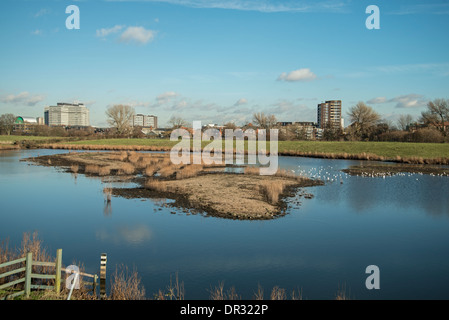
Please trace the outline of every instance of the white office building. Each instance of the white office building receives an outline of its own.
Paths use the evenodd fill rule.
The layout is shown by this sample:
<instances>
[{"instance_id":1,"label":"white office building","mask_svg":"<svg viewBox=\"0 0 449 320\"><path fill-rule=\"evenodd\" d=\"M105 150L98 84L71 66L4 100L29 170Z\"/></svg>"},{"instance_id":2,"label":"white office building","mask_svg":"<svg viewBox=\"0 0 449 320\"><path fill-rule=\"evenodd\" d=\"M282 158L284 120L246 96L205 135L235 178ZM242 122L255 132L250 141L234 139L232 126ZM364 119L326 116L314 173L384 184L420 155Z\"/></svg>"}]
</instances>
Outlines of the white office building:
<instances>
[{"instance_id":1,"label":"white office building","mask_svg":"<svg viewBox=\"0 0 449 320\"><path fill-rule=\"evenodd\" d=\"M138 126L146 128L151 128L156 129L157 127L157 116L152 115L148 115L136 114L138 115L134 115L132 121L131 125L135 127L139 127Z\"/></svg>"},{"instance_id":2,"label":"white office building","mask_svg":"<svg viewBox=\"0 0 449 320\"><path fill-rule=\"evenodd\" d=\"M72 104L70 103L57 103L57 106L49 106L44 109L44 120L46 125L53 126L90 126L89 117L89 110L81 103Z\"/></svg>"}]
</instances>

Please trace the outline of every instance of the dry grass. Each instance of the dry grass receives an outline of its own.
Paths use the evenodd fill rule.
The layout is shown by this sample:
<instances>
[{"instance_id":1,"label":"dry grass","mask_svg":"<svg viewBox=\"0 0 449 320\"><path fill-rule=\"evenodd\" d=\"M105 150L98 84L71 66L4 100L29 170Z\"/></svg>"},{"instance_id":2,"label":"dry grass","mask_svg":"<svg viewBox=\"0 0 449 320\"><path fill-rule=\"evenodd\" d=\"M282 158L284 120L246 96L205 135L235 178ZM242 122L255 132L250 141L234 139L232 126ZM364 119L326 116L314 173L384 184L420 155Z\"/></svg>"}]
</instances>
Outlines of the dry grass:
<instances>
[{"instance_id":1,"label":"dry grass","mask_svg":"<svg viewBox=\"0 0 449 320\"><path fill-rule=\"evenodd\" d=\"M141 279L138 275L137 270L129 271L127 266L121 266L115 269L115 273L112 277L111 281L111 285L110 300L145 300L145 290L141 283Z\"/></svg>"},{"instance_id":2,"label":"dry grass","mask_svg":"<svg viewBox=\"0 0 449 320\"><path fill-rule=\"evenodd\" d=\"M146 181L145 186L147 189L159 192L166 192L167 190L167 183L163 181L160 181L156 179L150 179Z\"/></svg>"},{"instance_id":3,"label":"dry grass","mask_svg":"<svg viewBox=\"0 0 449 320\"><path fill-rule=\"evenodd\" d=\"M98 175L101 176L105 176L110 175L111 171L111 167L107 166L102 166L104 167L100 167L98 171Z\"/></svg>"},{"instance_id":4,"label":"dry grass","mask_svg":"<svg viewBox=\"0 0 449 320\"><path fill-rule=\"evenodd\" d=\"M78 173L79 169L79 165L71 165L70 169L72 173L76 173L74 174Z\"/></svg>"},{"instance_id":5,"label":"dry grass","mask_svg":"<svg viewBox=\"0 0 449 320\"><path fill-rule=\"evenodd\" d=\"M267 198L270 203L275 204L279 202L280 196L284 191L286 184L284 181L278 181L280 180L276 181L263 181L259 184L259 188L260 192L264 194Z\"/></svg>"},{"instance_id":6,"label":"dry grass","mask_svg":"<svg viewBox=\"0 0 449 320\"><path fill-rule=\"evenodd\" d=\"M146 176L151 177L157 172L158 168L158 167L153 164L148 165L145 169L144 172Z\"/></svg>"},{"instance_id":7,"label":"dry grass","mask_svg":"<svg viewBox=\"0 0 449 320\"><path fill-rule=\"evenodd\" d=\"M98 174L100 169L100 166L96 165L86 165L85 168L84 172L86 173L93 174Z\"/></svg>"},{"instance_id":8,"label":"dry grass","mask_svg":"<svg viewBox=\"0 0 449 320\"><path fill-rule=\"evenodd\" d=\"M178 171L176 173L176 178L177 180L184 179L196 176L203 170L203 166L202 165L192 164L193 165L188 165L182 168Z\"/></svg>"},{"instance_id":9,"label":"dry grass","mask_svg":"<svg viewBox=\"0 0 449 320\"><path fill-rule=\"evenodd\" d=\"M241 300L241 296L237 294L235 287L232 286L231 288L225 291L224 288L224 284L225 283L221 282L219 284L210 290L210 299L213 300Z\"/></svg>"},{"instance_id":10,"label":"dry grass","mask_svg":"<svg viewBox=\"0 0 449 320\"><path fill-rule=\"evenodd\" d=\"M165 162L165 160L164 160L161 165L162 166L159 170L158 172L161 178L168 178L174 175L178 169L180 167L176 165L172 165L171 162L164 166Z\"/></svg>"},{"instance_id":11,"label":"dry grass","mask_svg":"<svg viewBox=\"0 0 449 320\"><path fill-rule=\"evenodd\" d=\"M184 300L185 298L185 293L184 282L180 282L179 280L178 273L176 273L174 282L171 275L170 278L170 283L167 287L165 291L159 290L154 296L156 300Z\"/></svg>"},{"instance_id":12,"label":"dry grass","mask_svg":"<svg viewBox=\"0 0 449 320\"><path fill-rule=\"evenodd\" d=\"M119 167L119 174L129 175L134 174L136 170L134 166L130 163L121 163Z\"/></svg>"}]
</instances>

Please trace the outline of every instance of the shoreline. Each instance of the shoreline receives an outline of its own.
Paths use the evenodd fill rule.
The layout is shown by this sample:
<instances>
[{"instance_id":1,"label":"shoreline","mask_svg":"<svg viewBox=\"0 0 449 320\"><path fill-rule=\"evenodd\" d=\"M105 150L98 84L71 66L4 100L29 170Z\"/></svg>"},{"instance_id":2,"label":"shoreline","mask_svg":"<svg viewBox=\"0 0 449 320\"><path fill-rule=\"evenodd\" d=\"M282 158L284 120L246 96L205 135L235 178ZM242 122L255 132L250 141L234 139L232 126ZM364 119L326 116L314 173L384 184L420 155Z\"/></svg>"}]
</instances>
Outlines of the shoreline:
<instances>
[{"instance_id":1,"label":"shoreline","mask_svg":"<svg viewBox=\"0 0 449 320\"><path fill-rule=\"evenodd\" d=\"M407 157L395 156L397 157L387 157L365 152L357 154L355 154L344 152L339 153L325 152L304 152L293 150L278 151L278 156L291 156L328 159L347 160L360 160L386 162L391 162L404 164L439 165L449 165L449 158L442 157L434 158L428 158L415 156ZM167 152L171 150L172 148L168 146L154 146L124 145L85 145L63 144L41 144L34 147L38 149L50 149L73 150L85 150L108 151L152 151Z\"/></svg>"}]
</instances>

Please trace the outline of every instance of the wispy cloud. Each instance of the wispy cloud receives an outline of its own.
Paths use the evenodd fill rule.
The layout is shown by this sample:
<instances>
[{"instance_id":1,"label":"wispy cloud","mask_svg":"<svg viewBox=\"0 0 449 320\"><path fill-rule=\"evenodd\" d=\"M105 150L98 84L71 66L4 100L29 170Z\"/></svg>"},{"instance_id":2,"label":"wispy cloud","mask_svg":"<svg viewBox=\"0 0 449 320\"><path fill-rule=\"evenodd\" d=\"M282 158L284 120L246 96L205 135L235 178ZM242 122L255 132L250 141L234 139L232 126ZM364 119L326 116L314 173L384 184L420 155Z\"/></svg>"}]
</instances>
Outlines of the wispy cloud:
<instances>
[{"instance_id":1,"label":"wispy cloud","mask_svg":"<svg viewBox=\"0 0 449 320\"><path fill-rule=\"evenodd\" d=\"M412 4L402 5L399 9L387 12L387 14L400 15L426 14L430 14L443 15L449 14L449 4L446 0L444 3L434 3Z\"/></svg>"},{"instance_id":2,"label":"wispy cloud","mask_svg":"<svg viewBox=\"0 0 449 320\"><path fill-rule=\"evenodd\" d=\"M96 36L99 37L104 38L111 34L117 33L123 29L125 27L121 25L116 25L116 26L109 28L103 28L96 30Z\"/></svg>"},{"instance_id":3,"label":"wispy cloud","mask_svg":"<svg viewBox=\"0 0 449 320\"><path fill-rule=\"evenodd\" d=\"M18 105L22 105L33 106L42 101L45 99L45 96L40 94L31 94L28 92L22 92L16 95L12 94L10 94L4 95L0 97L0 102L9 104Z\"/></svg>"},{"instance_id":4,"label":"wispy cloud","mask_svg":"<svg viewBox=\"0 0 449 320\"><path fill-rule=\"evenodd\" d=\"M412 94L403 95L388 99L385 97L378 97L371 99L366 102L369 104L377 104L392 103L396 103L395 108L415 108L424 107L428 103L428 99L424 96L420 94L416 94L412 93Z\"/></svg>"},{"instance_id":5,"label":"wispy cloud","mask_svg":"<svg viewBox=\"0 0 449 320\"><path fill-rule=\"evenodd\" d=\"M234 105L235 106L240 106L248 103L248 100L246 98L242 98L238 100Z\"/></svg>"},{"instance_id":6,"label":"wispy cloud","mask_svg":"<svg viewBox=\"0 0 449 320\"><path fill-rule=\"evenodd\" d=\"M130 43L145 44L153 40L156 34L156 31L145 28L141 26L131 26L127 27L123 25L115 25L114 27L97 29L96 32L96 36L100 38L105 39L112 34L116 34L121 33L118 39L121 42L126 43Z\"/></svg>"},{"instance_id":7,"label":"wispy cloud","mask_svg":"<svg viewBox=\"0 0 449 320\"><path fill-rule=\"evenodd\" d=\"M42 30L38 29L35 30L30 33L33 35L42 35Z\"/></svg>"},{"instance_id":8,"label":"wispy cloud","mask_svg":"<svg viewBox=\"0 0 449 320\"><path fill-rule=\"evenodd\" d=\"M302 81L300 82L312 81L316 79L317 77L310 69L306 68L301 68L303 69L298 69L290 72L288 73L284 72L279 76L277 80L280 81L295 82Z\"/></svg>"},{"instance_id":9,"label":"wispy cloud","mask_svg":"<svg viewBox=\"0 0 449 320\"><path fill-rule=\"evenodd\" d=\"M121 34L120 39L121 42L145 44L153 40L155 36L155 31L147 29L143 27L139 27L133 26L134 27L129 27Z\"/></svg>"},{"instance_id":10,"label":"wispy cloud","mask_svg":"<svg viewBox=\"0 0 449 320\"><path fill-rule=\"evenodd\" d=\"M35 19L36 18L37 18L45 15L50 13L50 10L49 9L43 8L44 9L41 9L37 12L34 14Z\"/></svg>"},{"instance_id":11,"label":"wispy cloud","mask_svg":"<svg viewBox=\"0 0 449 320\"><path fill-rule=\"evenodd\" d=\"M159 2L196 8L219 9L250 11L255 11L268 13L285 12L316 12L321 11L342 12L346 10L350 1L348 0L333 1L329 0L314 1L310 0L287 1L263 0L228 0L230 1L222 0L141 0L139 1L154 2ZM137 1L135 0L108 0L111 1Z\"/></svg>"}]
</instances>

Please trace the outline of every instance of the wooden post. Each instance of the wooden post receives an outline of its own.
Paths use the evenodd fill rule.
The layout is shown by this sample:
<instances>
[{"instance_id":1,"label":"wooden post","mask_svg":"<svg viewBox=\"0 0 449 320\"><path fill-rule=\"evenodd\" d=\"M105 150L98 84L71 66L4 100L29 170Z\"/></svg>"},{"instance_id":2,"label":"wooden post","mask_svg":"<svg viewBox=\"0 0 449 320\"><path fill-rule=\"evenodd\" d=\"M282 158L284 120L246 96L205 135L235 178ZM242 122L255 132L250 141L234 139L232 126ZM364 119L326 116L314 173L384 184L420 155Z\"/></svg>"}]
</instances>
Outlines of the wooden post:
<instances>
[{"instance_id":1,"label":"wooden post","mask_svg":"<svg viewBox=\"0 0 449 320\"><path fill-rule=\"evenodd\" d=\"M106 298L106 269L107 259L107 255L106 253L102 253L101 255L100 274L100 298Z\"/></svg>"},{"instance_id":2,"label":"wooden post","mask_svg":"<svg viewBox=\"0 0 449 320\"><path fill-rule=\"evenodd\" d=\"M32 253L30 252L26 254L26 264L25 269L26 267L25 274L25 286L24 290L25 292L25 296L28 298L30 295L31 288L31 284L32 264Z\"/></svg>"},{"instance_id":3,"label":"wooden post","mask_svg":"<svg viewBox=\"0 0 449 320\"><path fill-rule=\"evenodd\" d=\"M96 288L98 279L98 275L96 274L95 273L93 280L92 287L93 295L95 296L97 295Z\"/></svg>"},{"instance_id":4,"label":"wooden post","mask_svg":"<svg viewBox=\"0 0 449 320\"><path fill-rule=\"evenodd\" d=\"M56 271L55 278L55 292L58 294L60 292L61 284L61 275L62 257L62 249L57 249L56 259L55 264L55 273Z\"/></svg>"}]
</instances>

